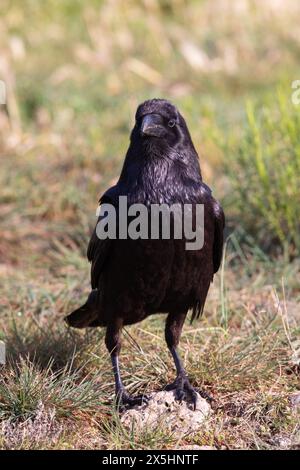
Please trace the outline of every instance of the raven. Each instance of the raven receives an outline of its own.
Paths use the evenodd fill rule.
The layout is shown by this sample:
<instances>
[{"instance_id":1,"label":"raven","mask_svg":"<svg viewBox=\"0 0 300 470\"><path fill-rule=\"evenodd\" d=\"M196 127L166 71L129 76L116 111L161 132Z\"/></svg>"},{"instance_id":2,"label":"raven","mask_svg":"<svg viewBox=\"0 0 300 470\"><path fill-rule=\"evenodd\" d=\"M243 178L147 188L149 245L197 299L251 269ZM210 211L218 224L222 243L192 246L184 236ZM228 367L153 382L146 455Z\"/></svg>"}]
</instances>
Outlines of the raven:
<instances>
[{"instance_id":1,"label":"raven","mask_svg":"<svg viewBox=\"0 0 300 470\"><path fill-rule=\"evenodd\" d=\"M118 213L120 196L127 196L128 206L139 202L148 208L154 204L179 204L204 205L204 242L201 249L187 251L184 238L178 239L173 236L169 239L115 238L99 239L96 226L89 243L87 256L91 264L91 291L85 304L66 317L67 324L75 328L106 326L105 342L111 357L118 403L126 407L148 401L146 396L132 396L127 393L121 380L118 358L121 346L121 331L123 326L136 323L155 313L166 313L165 339L175 364L177 375L173 383L166 386L165 390L174 390L177 400L188 399L196 405L197 395L189 380L176 350L187 313L192 309L192 320L202 313L210 284L221 263L223 247L224 213L219 203L214 199L208 186L203 182L198 157L185 121L175 106L165 99L152 99L144 102L137 108L134 127L131 133L129 146L118 182L101 196L100 205L112 204Z\"/></svg>"}]
</instances>

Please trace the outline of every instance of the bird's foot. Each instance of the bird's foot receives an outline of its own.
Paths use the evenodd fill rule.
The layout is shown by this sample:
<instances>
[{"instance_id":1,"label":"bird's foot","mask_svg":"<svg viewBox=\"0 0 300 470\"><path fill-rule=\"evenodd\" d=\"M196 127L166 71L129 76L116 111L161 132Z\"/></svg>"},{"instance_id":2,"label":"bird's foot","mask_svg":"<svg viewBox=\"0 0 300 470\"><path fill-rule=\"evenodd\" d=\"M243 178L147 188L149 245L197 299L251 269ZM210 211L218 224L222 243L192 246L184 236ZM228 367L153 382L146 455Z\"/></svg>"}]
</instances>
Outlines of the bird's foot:
<instances>
[{"instance_id":1,"label":"bird's foot","mask_svg":"<svg viewBox=\"0 0 300 470\"><path fill-rule=\"evenodd\" d=\"M185 373L180 373L173 382L165 387L165 391L170 391L175 390L175 399L179 401L185 400L192 403L195 411L197 403L198 394L203 398L210 402L214 401L207 392L194 388L190 383L188 378Z\"/></svg>"},{"instance_id":2,"label":"bird's foot","mask_svg":"<svg viewBox=\"0 0 300 470\"><path fill-rule=\"evenodd\" d=\"M149 398L147 395L141 395L133 396L129 394L123 389L119 391L118 392L116 396L117 408L118 406L119 411L124 411L134 406L139 406L144 404L148 404Z\"/></svg>"}]
</instances>

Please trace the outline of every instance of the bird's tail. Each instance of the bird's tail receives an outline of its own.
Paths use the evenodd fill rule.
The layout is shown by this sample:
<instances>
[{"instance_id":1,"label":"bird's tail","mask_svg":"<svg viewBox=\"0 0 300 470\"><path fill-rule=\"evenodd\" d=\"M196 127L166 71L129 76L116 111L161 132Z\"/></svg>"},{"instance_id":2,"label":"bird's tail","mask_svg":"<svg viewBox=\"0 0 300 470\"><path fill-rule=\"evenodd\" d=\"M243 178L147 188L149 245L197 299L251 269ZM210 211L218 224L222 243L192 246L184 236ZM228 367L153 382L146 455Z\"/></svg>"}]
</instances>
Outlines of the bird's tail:
<instances>
[{"instance_id":1,"label":"bird's tail","mask_svg":"<svg viewBox=\"0 0 300 470\"><path fill-rule=\"evenodd\" d=\"M98 290L92 290L85 304L80 307L64 318L65 322L70 326L77 328L82 328L90 326L97 323L98 311L99 307L98 298Z\"/></svg>"},{"instance_id":2,"label":"bird's tail","mask_svg":"<svg viewBox=\"0 0 300 470\"><path fill-rule=\"evenodd\" d=\"M200 298L197 302L196 301L192 308L191 325L194 320L200 318L198 317L202 316L205 304L206 299L208 292L210 284L209 282L205 288L203 288L202 296L201 300Z\"/></svg>"}]
</instances>

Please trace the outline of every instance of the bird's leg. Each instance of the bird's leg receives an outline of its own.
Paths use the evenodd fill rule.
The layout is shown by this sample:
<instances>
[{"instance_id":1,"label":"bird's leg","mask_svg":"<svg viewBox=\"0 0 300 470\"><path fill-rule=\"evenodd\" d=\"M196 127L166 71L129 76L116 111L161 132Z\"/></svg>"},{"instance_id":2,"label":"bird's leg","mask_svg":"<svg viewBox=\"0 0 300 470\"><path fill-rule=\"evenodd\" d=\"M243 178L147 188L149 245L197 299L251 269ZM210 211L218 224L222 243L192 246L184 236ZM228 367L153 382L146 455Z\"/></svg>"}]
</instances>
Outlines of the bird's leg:
<instances>
[{"instance_id":1,"label":"bird's leg","mask_svg":"<svg viewBox=\"0 0 300 470\"><path fill-rule=\"evenodd\" d=\"M186 398L192 402L196 409L197 397L197 393L190 383L185 370L176 349L178 345L184 321L185 321L186 313L177 314L171 313L167 317L165 329L165 338L169 349L172 355L175 364L177 375L175 381L165 387L165 390L175 390L175 398L180 401ZM204 392L199 391L199 394L205 398L209 398L209 396Z\"/></svg>"},{"instance_id":2,"label":"bird's leg","mask_svg":"<svg viewBox=\"0 0 300 470\"><path fill-rule=\"evenodd\" d=\"M127 393L121 379L120 371L119 366L119 355L121 347L121 339L120 335L122 326L122 321L116 320L110 324L107 328L106 332L105 341L106 346L110 354L113 370L115 381L115 389L117 404L119 408L125 408L136 405L140 405L148 401L148 397L144 395L141 395L133 397Z\"/></svg>"}]
</instances>

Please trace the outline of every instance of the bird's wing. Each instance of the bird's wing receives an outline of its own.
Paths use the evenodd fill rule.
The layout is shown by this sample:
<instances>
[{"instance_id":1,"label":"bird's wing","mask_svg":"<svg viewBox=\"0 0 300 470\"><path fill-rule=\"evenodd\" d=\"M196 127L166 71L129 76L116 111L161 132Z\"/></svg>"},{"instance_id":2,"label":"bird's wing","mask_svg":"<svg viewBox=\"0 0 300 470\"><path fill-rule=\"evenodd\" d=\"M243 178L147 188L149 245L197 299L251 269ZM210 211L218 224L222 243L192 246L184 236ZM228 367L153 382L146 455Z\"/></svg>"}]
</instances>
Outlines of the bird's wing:
<instances>
[{"instance_id":1,"label":"bird's wing","mask_svg":"<svg viewBox=\"0 0 300 470\"><path fill-rule=\"evenodd\" d=\"M91 236L87 251L87 257L91 264L91 283L92 289L98 288L99 279L102 272L112 246L113 240L109 239L100 239L97 235L96 231L97 225L101 217L99 217L95 228ZM105 203L109 203L114 205L114 197L116 194L116 187L112 187L102 196L99 202L100 204Z\"/></svg>"},{"instance_id":2,"label":"bird's wing","mask_svg":"<svg viewBox=\"0 0 300 470\"><path fill-rule=\"evenodd\" d=\"M223 250L223 243L224 235L223 235L225 224L225 216L222 208L220 204L213 198L213 210L215 222L214 237L213 252L213 256L214 274L218 271L221 263Z\"/></svg>"}]
</instances>

